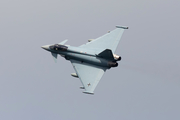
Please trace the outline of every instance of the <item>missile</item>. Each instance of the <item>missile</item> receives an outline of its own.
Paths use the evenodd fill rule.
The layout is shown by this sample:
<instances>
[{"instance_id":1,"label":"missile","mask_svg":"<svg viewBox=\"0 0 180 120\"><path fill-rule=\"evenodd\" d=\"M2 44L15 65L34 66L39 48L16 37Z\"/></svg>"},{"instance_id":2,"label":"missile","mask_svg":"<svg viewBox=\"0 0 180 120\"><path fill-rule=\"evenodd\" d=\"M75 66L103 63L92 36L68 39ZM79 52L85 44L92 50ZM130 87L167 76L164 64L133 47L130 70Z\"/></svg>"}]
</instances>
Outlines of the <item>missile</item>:
<instances>
[{"instance_id":1,"label":"missile","mask_svg":"<svg viewBox=\"0 0 180 120\"><path fill-rule=\"evenodd\" d=\"M80 89L85 89L85 87L81 86Z\"/></svg>"},{"instance_id":2,"label":"missile","mask_svg":"<svg viewBox=\"0 0 180 120\"><path fill-rule=\"evenodd\" d=\"M95 39L89 39L88 42L90 42L94 40Z\"/></svg>"},{"instance_id":3,"label":"missile","mask_svg":"<svg viewBox=\"0 0 180 120\"><path fill-rule=\"evenodd\" d=\"M78 78L79 78L77 74L75 73L71 73L71 76Z\"/></svg>"}]
</instances>

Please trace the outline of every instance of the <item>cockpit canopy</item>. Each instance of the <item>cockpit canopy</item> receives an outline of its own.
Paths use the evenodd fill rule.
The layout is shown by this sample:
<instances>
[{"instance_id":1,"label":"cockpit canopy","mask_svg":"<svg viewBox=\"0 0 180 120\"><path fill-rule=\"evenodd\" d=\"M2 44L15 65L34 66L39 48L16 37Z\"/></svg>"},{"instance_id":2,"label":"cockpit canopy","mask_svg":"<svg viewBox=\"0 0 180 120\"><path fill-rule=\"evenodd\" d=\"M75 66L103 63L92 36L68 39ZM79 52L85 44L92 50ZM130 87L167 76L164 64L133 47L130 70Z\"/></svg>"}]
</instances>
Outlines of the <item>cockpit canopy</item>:
<instances>
[{"instance_id":1,"label":"cockpit canopy","mask_svg":"<svg viewBox=\"0 0 180 120\"><path fill-rule=\"evenodd\" d=\"M63 45L56 44L51 46L50 45L50 49L57 51L67 51L68 47Z\"/></svg>"}]
</instances>

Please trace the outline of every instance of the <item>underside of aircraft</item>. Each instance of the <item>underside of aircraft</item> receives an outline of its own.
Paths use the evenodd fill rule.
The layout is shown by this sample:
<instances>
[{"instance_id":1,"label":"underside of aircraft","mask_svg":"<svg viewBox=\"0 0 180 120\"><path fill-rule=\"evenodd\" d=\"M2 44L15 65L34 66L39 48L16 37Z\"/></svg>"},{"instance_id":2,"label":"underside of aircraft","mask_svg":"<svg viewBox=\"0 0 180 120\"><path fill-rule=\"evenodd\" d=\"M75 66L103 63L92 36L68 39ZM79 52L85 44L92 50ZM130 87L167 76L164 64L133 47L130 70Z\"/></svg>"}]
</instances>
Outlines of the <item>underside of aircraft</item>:
<instances>
[{"instance_id":1,"label":"underside of aircraft","mask_svg":"<svg viewBox=\"0 0 180 120\"><path fill-rule=\"evenodd\" d=\"M82 85L81 89L85 89L84 93L90 94L94 94L94 91L97 85L101 79L103 75L106 70L111 68L112 67L117 67L118 65L118 61L120 61L122 57L114 53L118 45L123 33L125 29L128 29L128 27L118 26L116 26L116 29L107 33L104 35L96 39L91 39L87 41L89 42L78 47L69 46L64 44L68 41L66 39L62 42L57 44L49 45L42 46L42 48L50 52L51 52L52 55L55 62L57 61L57 58L58 54L60 55L71 62L75 71L75 73L70 74L74 77L79 78L82 84Z\"/></svg>"}]
</instances>

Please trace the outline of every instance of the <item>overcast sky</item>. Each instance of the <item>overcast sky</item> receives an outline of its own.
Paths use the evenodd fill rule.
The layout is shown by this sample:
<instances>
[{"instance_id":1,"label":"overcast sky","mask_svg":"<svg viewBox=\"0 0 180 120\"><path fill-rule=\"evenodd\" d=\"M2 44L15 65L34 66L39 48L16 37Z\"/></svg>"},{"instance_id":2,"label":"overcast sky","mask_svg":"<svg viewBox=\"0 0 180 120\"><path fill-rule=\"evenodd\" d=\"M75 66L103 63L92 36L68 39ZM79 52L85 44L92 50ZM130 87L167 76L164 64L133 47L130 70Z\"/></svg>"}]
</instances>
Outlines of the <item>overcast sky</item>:
<instances>
[{"instance_id":1,"label":"overcast sky","mask_svg":"<svg viewBox=\"0 0 180 120\"><path fill-rule=\"evenodd\" d=\"M0 67L0 119L3 120L101 120L169 120L180 120L180 68L180 34L179 36L180 28L180 1L176 0L153 0L149 1L139 0L88 0L68 0L64 1L60 0L1 0L0 3ZM102 78L97 87L94 95L83 94L80 88L81 84L80 79L74 78L70 75L74 70L70 62L59 56L57 65L49 53L40 47L44 45L58 43L66 39L70 40L66 43L73 46L78 46L85 43L90 39L96 38L114 29L116 25L130 26L125 32L115 53L122 56L122 60L117 68L113 68L107 71Z\"/></svg>"}]
</instances>

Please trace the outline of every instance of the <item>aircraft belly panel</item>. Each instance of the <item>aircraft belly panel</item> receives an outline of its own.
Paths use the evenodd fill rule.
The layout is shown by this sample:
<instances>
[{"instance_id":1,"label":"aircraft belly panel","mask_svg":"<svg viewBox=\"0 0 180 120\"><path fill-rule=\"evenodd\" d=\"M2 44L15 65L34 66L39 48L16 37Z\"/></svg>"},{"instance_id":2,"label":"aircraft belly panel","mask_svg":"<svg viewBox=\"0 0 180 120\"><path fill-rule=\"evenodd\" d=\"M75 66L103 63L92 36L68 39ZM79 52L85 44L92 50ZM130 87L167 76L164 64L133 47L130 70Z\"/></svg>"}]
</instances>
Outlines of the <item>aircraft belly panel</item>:
<instances>
[{"instance_id":1,"label":"aircraft belly panel","mask_svg":"<svg viewBox=\"0 0 180 120\"><path fill-rule=\"evenodd\" d=\"M108 67L108 60L106 60L102 58L91 56L78 54L74 54L72 53L71 55L71 53L67 56L69 56L70 60L73 59L81 62L81 63L85 62L86 63L97 65L97 66Z\"/></svg>"}]
</instances>

